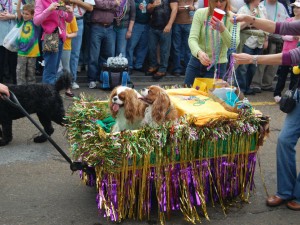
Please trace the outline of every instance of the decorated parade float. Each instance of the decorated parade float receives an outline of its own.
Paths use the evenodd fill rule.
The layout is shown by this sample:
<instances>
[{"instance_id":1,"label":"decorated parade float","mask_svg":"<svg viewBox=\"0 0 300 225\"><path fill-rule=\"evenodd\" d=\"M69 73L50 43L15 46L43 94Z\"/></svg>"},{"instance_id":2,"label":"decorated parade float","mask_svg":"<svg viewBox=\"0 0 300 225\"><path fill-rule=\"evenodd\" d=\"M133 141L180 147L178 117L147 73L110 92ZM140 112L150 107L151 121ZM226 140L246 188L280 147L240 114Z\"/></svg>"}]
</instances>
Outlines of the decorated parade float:
<instances>
[{"instance_id":1,"label":"decorated parade float","mask_svg":"<svg viewBox=\"0 0 300 225\"><path fill-rule=\"evenodd\" d=\"M95 100L83 95L74 101L73 106L69 109L67 117L69 121L68 130L68 137L71 145L73 158L82 160L95 169L95 174L81 174L87 185L95 185L98 191L97 198L98 207L101 214L113 221L120 221L127 218L132 218L141 220L149 219L152 208L158 208L160 221L165 222L165 216L176 210L181 211L187 221L194 222L201 220L199 214L204 215L208 220L207 204L220 204L225 213L227 204L237 198L247 202L250 192L254 186L254 174L258 149L268 131L268 119L252 108L248 101L238 101L234 107L230 106L224 107L226 103L216 96L212 97L212 93L205 92L192 88L172 88L167 91L177 109L180 116L177 121L166 122L159 126L154 128L147 125L138 130L126 130L115 133L109 133L109 125L113 123L107 101ZM154 206L154 202L159 205Z\"/></svg>"},{"instance_id":2,"label":"decorated parade float","mask_svg":"<svg viewBox=\"0 0 300 225\"><path fill-rule=\"evenodd\" d=\"M254 176L258 150L268 132L269 119L253 108L247 99L240 94L238 88L233 87L234 73L234 63L231 59L227 74L222 77L216 73L215 79L196 79L192 88L164 87L179 115L177 120L164 122L157 126L144 125L139 130L125 130L113 133L109 130L114 122L110 114L110 109L107 101L92 99L88 96L82 95L74 101L67 114L67 131L73 158L85 162L96 170L94 174L81 173L84 182L89 185L95 185L97 189L97 203L100 214L112 221L120 222L125 219L149 220L152 209L157 209L159 220L163 224L173 211L180 211L186 220L193 223L200 221L201 217L209 218L207 206L218 204L225 213L228 205L237 199L247 202L254 185Z\"/></svg>"}]
</instances>

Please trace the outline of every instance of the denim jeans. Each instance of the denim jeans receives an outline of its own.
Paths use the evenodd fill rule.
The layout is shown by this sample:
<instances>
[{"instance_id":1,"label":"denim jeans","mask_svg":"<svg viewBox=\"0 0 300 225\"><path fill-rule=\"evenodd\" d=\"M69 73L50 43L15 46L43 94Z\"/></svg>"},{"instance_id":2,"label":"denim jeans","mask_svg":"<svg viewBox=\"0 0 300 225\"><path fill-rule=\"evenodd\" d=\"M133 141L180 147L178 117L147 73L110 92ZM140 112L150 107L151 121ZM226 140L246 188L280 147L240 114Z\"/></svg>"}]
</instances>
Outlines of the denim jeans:
<instances>
[{"instance_id":1,"label":"denim jeans","mask_svg":"<svg viewBox=\"0 0 300 225\"><path fill-rule=\"evenodd\" d=\"M143 67L144 61L148 52L148 44L149 26L150 25L146 24L135 23L133 29L131 38L128 40L127 47L127 54L126 54L128 61L129 68L134 68L139 69ZM135 57L135 62L134 60Z\"/></svg>"},{"instance_id":2,"label":"denim jeans","mask_svg":"<svg viewBox=\"0 0 300 225\"><path fill-rule=\"evenodd\" d=\"M206 66L202 65L198 59L192 55L186 69L185 78L184 84L185 84L188 86L192 86L196 77L209 78L214 78L215 69L214 65L208 72ZM217 72L218 78L222 78L225 74L226 73L226 69L227 63L219 63L221 64L217 64Z\"/></svg>"},{"instance_id":3,"label":"denim jeans","mask_svg":"<svg viewBox=\"0 0 300 225\"><path fill-rule=\"evenodd\" d=\"M173 24L172 33L172 38L173 58L173 66L174 64L173 72L176 73L180 73L184 72L185 68L182 68L181 61L181 54L183 54L184 63L185 67L186 67L188 63L191 56L191 52L188 43L188 39L191 27L191 24Z\"/></svg>"},{"instance_id":4,"label":"denim jeans","mask_svg":"<svg viewBox=\"0 0 300 225\"><path fill-rule=\"evenodd\" d=\"M63 70L64 70L70 73L70 62L71 50L63 50L62 52L61 59Z\"/></svg>"},{"instance_id":5,"label":"denim jeans","mask_svg":"<svg viewBox=\"0 0 300 225\"><path fill-rule=\"evenodd\" d=\"M236 75L237 81L236 86L238 86L242 92L248 92L250 88L250 86L252 82L253 77L255 74L257 68L256 65L252 64L249 64L245 65L239 65L237 69L236 70ZM252 55L260 55L262 52L262 48L258 48L252 49L245 45L244 44L242 51L244 53L246 53Z\"/></svg>"},{"instance_id":6,"label":"denim jeans","mask_svg":"<svg viewBox=\"0 0 300 225\"><path fill-rule=\"evenodd\" d=\"M149 34L149 66L152 67L159 67L158 72L166 72L167 70L169 57L170 53L171 41L172 32L171 31L168 33L164 33L163 30L157 30L150 27ZM158 65L157 56L157 49L158 43L160 46L160 65Z\"/></svg>"},{"instance_id":7,"label":"denim jeans","mask_svg":"<svg viewBox=\"0 0 300 225\"><path fill-rule=\"evenodd\" d=\"M276 153L277 151L277 195L283 199L291 199L295 198L295 201L300 204L300 172L297 176L296 159L296 151L295 147L300 136L300 117L299 119L300 111L300 103L297 103L295 109L291 113L287 114L285 121L278 138Z\"/></svg>"},{"instance_id":8,"label":"denim jeans","mask_svg":"<svg viewBox=\"0 0 300 225\"><path fill-rule=\"evenodd\" d=\"M71 42L72 46L71 54L70 59L70 70L73 78L73 82L76 82L77 78L77 69L79 61L80 52L82 43L82 39L84 27L83 26L84 21L82 18L81 20L77 20L77 24L78 28L77 36L73 38Z\"/></svg>"},{"instance_id":9,"label":"denim jeans","mask_svg":"<svg viewBox=\"0 0 300 225\"><path fill-rule=\"evenodd\" d=\"M59 51L57 52L43 52L43 56L45 64L43 72L42 81L43 83L50 84L55 84L56 81L58 77L58 74L57 74L60 62L62 52L63 48L63 43L61 39L60 38L59 45Z\"/></svg>"},{"instance_id":10,"label":"denim jeans","mask_svg":"<svg viewBox=\"0 0 300 225\"><path fill-rule=\"evenodd\" d=\"M128 28L124 28L120 29L118 28L114 28L113 36L113 40L115 44L113 46L113 50L114 56L119 56L121 52L122 56L122 57L126 57L126 48L127 42L126 35Z\"/></svg>"},{"instance_id":11,"label":"denim jeans","mask_svg":"<svg viewBox=\"0 0 300 225\"><path fill-rule=\"evenodd\" d=\"M101 65L99 65L100 51L101 49L101 54L103 61L107 60L108 57L112 57L113 55L113 47L115 43L113 41L113 34L114 36L113 26L106 28L102 26L96 24L92 24L91 27L90 46L89 57L88 74L88 78L89 82L94 81L94 82L98 80L100 75L100 69Z\"/></svg>"}]
</instances>

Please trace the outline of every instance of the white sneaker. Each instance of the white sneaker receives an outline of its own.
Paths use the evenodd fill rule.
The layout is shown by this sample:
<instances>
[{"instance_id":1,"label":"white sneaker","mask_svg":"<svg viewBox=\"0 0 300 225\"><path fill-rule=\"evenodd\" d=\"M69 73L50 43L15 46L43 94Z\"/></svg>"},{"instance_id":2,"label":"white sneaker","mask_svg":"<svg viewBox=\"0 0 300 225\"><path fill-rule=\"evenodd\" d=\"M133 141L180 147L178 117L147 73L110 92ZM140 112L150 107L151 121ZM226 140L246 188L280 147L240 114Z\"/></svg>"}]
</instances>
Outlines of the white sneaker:
<instances>
[{"instance_id":1,"label":"white sneaker","mask_svg":"<svg viewBox=\"0 0 300 225\"><path fill-rule=\"evenodd\" d=\"M72 89L79 89L80 88L79 85L75 82L73 82L72 85Z\"/></svg>"},{"instance_id":2,"label":"white sneaker","mask_svg":"<svg viewBox=\"0 0 300 225\"><path fill-rule=\"evenodd\" d=\"M275 96L274 99L276 103L279 103L281 99L281 97L279 96Z\"/></svg>"},{"instance_id":3,"label":"white sneaker","mask_svg":"<svg viewBox=\"0 0 300 225\"><path fill-rule=\"evenodd\" d=\"M97 85L96 86L96 82L92 81L89 83L89 88L91 89L95 89Z\"/></svg>"}]
</instances>

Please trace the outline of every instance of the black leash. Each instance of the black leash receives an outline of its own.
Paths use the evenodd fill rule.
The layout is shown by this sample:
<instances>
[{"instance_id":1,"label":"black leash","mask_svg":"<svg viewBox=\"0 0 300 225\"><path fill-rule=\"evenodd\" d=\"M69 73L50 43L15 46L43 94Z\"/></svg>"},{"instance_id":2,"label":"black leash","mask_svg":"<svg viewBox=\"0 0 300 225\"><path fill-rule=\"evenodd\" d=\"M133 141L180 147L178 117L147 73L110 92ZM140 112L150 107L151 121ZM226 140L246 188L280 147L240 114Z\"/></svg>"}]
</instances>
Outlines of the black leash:
<instances>
[{"instance_id":1,"label":"black leash","mask_svg":"<svg viewBox=\"0 0 300 225\"><path fill-rule=\"evenodd\" d=\"M12 106L20 110L38 129L48 140L56 149L65 159L70 165L70 169L74 172L75 171L81 170L87 173L88 174L94 174L95 172L94 168L87 165L86 163L77 161L73 162L69 157L43 129L34 120L23 107L22 107L14 93L10 91L10 98L3 94L1 94L2 99L4 99L4 101L8 103Z\"/></svg>"}]
</instances>

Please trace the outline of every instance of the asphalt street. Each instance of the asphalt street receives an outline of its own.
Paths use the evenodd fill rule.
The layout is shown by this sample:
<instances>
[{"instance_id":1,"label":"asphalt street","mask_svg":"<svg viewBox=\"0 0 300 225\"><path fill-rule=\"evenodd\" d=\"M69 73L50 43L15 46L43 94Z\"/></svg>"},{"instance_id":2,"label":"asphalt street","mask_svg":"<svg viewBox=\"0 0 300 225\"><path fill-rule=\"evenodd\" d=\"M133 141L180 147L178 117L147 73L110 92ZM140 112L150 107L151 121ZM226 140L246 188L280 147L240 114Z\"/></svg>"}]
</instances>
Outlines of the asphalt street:
<instances>
[{"instance_id":1,"label":"asphalt street","mask_svg":"<svg viewBox=\"0 0 300 225\"><path fill-rule=\"evenodd\" d=\"M96 203L96 187L87 187L80 179L78 172L72 173L64 159L49 142L41 144L34 144L33 137L39 132L27 118L23 118L13 122L13 141L8 145L0 148L0 225L89 225L115 224L98 215ZM241 225L256 225L260 224L273 225L300 225L300 212L290 210L284 205L273 208L265 206L266 193L274 194L276 187L276 156L275 149L278 135L282 126L285 116L279 109L278 105L274 103L272 92L264 92L248 98L258 110L271 117L270 128L271 133L258 153L260 165L257 163L255 179L256 187L250 198L250 202L241 204L237 202L229 207L226 216L219 206L213 207L209 205L208 210L210 221L201 216L202 225L208 224L215 225L223 224ZM54 124L55 131L52 137L59 146L69 154L69 148L65 133L65 128ZM73 92L77 95L83 92L97 98L106 99L110 92L97 89L91 90L82 84L80 89ZM160 223L156 211L152 212L150 221L125 220L122 224L126 225L137 224L151 225ZM167 224L190 224L183 219L181 212L174 212L167 221ZM299 146L297 146L297 160L298 172L300 167L300 161ZM66 109L72 103L72 99L64 99ZM137 89L150 84L145 82L136 86Z\"/></svg>"}]
</instances>

